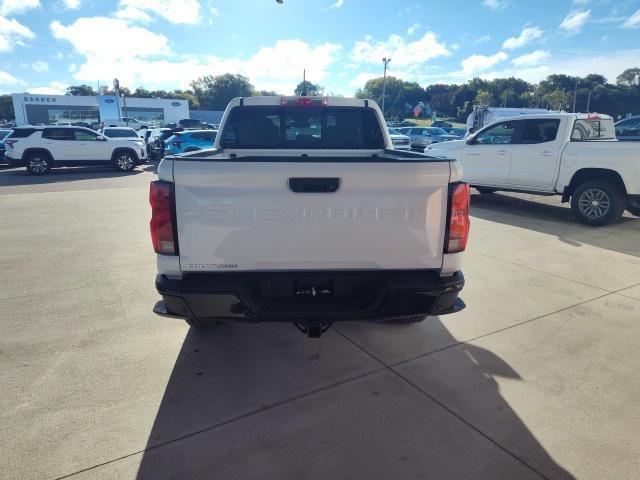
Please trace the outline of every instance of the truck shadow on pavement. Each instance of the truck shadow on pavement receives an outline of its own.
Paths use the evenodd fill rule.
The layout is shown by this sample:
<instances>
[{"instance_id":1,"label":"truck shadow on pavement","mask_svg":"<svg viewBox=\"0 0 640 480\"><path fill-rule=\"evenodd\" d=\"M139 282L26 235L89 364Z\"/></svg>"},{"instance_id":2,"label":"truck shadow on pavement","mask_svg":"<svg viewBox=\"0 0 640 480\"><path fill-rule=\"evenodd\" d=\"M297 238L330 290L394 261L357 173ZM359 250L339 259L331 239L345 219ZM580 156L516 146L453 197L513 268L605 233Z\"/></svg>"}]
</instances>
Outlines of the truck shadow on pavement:
<instances>
[{"instance_id":1,"label":"truck shadow on pavement","mask_svg":"<svg viewBox=\"0 0 640 480\"><path fill-rule=\"evenodd\" d=\"M456 478L575 478L553 460L502 396L494 377L521 378L508 364L488 350L467 344L458 344L437 317L428 319L430 328L452 347L427 357L435 359L442 354L444 360L422 364L415 382L438 385L436 390L425 395L336 332L330 330L321 340L307 340L289 324L275 325L221 324L208 331L189 330L174 366L140 462L137 476L138 480L238 478ZM391 325L387 328L404 329L407 336L422 325ZM484 416L472 418L480 405ZM445 406L449 411L436 404L433 399Z\"/></svg>"},{"instance_id":2,"label":"truck shadow on pavement","mask_svg":"<svg viewBox=\"0 0 640 480\"><path fill-rule=\"evenodd\" d=\"M7 186L21 186L69 182L93 179L123 177L135 175L143 173L146 169L147 165L142 165L130 172L119 172L108 166L102 166L70 167L53 169L45 175L39 176L30 175L24 168L13 168L0 170L0 187Z\"/></svg>"},{"instance_id":3,"label":"truck shadow on pavement","mask_svg":"<svg viewBox=\"0 0 640 480\"><path fill-rule=\"evenodd\" d=\"M486 220L553 235L563 242L575 246L585 244L622 253L640 256L640 247L638 243L638 237L640 233L640 219L625 214L618 222L602 227L590 227L577 222L573 216L569 206L552 205L522 198L497 193L484 195L476 194L471 196L471 216Z\"/></svg>"}]
</instances>

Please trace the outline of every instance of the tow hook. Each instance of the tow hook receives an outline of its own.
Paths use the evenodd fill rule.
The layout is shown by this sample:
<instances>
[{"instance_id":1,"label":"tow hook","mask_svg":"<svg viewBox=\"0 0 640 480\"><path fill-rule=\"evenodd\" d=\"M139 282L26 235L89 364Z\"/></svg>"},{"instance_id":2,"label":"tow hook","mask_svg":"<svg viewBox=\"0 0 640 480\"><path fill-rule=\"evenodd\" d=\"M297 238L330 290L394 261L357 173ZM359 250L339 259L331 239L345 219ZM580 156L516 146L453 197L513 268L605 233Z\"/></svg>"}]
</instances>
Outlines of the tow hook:
<instances>
[{"instance_id":1,"label":"tow hook","mask_svg":"<svg viewBox=\"0 0 640 480\"><path fill-rule=\"evenodd\" d=\"M309 320L303 323L301 322L293 322L294 326L309 338L320 338L322 334L326 332L332 325L333 322L327 321L321 321Z\"/></svg>"}]
</instances>

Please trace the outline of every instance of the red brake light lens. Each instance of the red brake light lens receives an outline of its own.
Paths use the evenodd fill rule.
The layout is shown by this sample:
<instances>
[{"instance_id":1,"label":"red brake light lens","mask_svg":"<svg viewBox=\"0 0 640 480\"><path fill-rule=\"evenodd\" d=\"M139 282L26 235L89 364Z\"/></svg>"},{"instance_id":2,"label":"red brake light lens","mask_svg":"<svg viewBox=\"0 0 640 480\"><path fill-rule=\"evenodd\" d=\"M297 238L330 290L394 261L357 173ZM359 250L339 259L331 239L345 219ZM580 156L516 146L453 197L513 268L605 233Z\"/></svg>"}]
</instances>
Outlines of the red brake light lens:
<instances>
[{"instance_id":1,"label":"red brake light lens","mask_svg":"<svg viewBox=\"0 0 640 480\"><path fill-rule=\"evenodd\" d=\"M281 97L281 105L290 106L328 106L328 97Z\"/></svg>"},{"instance_id":2,"label":"red brake light lens","mask_svg":"<svg viewBox=\"0 0 640 480\"><path fill-rule=\"evenodd\" d=\"M458 183L451 186L450 190L448 223L445 247L445 253L456 253L464 251L466 248L470 226L469 212L470 192L470 187L468 183Z\"/></svg>"},{"instance_id":3,"label":"red brake light lens","mask_svg":"<svg viewBox=\"0 0 640 480\"><path fill-rule=\"evenodd\" d=\"M178 255L177 241L175 237L173 211L173 198L172 184L160 181L154 181L150 183L150 192L149 199L152 210L152 215L150 223L150 227L153 246L156 253L167 255Z\"/></svg>"}]
</instances>

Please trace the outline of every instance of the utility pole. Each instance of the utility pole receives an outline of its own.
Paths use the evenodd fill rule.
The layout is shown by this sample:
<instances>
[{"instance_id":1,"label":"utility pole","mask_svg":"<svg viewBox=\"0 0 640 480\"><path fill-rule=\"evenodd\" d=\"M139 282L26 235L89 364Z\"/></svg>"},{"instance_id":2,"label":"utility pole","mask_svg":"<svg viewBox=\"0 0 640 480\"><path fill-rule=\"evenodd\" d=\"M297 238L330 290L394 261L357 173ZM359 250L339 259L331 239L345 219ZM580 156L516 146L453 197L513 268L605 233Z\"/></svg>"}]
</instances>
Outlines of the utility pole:
<instances>
[{"instance_id":1,"label":"utility pole","mask_svg":"<svg viewBox=\"0 0 640 480\"><path fill-rule=\"evenodd\" d=\"M588 95L587 104L587 113L590 113L590 100L591 98L592 90L590 90Z\"/></svg>"},{"instance_id":2,"label":"utility pole","mask_svg":"<svg viewBox=\"0 0 640 480\"><path fill-rule=\"evenodd\" d=\"M573 113L575 113L576 109L577 90L578 84L579 84L579 80L576 80L576 82L574 88L573 108Z\"/></svg>"},{"instance_id":3,"label":"utility pole","mask_svg":"<svg viewBox=\"0 0 640 480\"><path fill-rule=\"evenodd\" d=\"M386 58L386 57L382 59L382 60L384 64L383 85L382 100L382 108L383 118L385 115L385 108L386 88L386 78L387 66L388 64L391 60L391 58Z\"/></svg>"}]
</instances>

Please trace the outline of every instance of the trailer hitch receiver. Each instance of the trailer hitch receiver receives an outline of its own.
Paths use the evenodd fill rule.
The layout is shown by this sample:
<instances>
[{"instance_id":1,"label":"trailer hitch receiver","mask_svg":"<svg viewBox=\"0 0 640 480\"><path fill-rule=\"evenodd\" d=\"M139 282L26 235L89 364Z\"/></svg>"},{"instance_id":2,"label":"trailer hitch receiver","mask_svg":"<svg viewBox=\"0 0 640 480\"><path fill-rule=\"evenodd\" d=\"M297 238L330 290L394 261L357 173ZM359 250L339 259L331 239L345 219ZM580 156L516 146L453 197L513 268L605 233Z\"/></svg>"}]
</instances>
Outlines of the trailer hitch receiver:
<instances>
[{"instance_id":1,"label":"trailer hitch receiver","mask_svg":"<svg viewBox=\"0 0 640 480\"><path fill-rule=\"evenodd\" d=\"M301 322L293 322L296 327L304 334L305 334L310 338L320 338L322 334L326 332L332 325L332 322L328 321L309 320L303 323Z\"/></svg>"}]
</instances>

